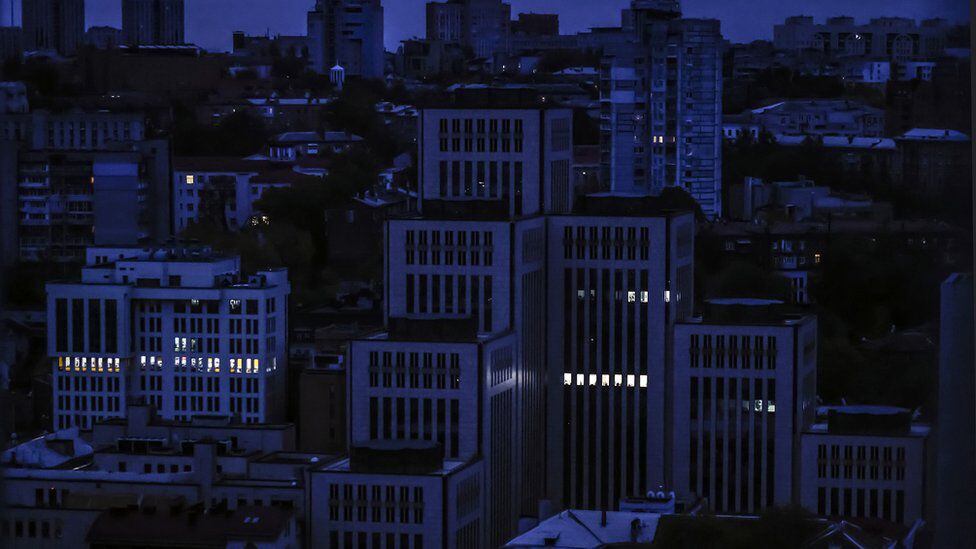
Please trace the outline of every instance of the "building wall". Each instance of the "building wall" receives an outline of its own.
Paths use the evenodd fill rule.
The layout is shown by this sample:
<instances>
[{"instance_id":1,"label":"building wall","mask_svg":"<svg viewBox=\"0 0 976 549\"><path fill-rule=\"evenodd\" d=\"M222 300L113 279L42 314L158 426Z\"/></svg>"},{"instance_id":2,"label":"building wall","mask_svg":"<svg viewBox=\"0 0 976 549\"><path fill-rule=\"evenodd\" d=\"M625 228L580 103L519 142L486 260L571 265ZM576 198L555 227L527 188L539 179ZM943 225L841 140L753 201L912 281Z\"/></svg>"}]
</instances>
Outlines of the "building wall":
<instances>
[{"instance_id":1,"label":"building wall","mask_svg":"<svg viewBox=\"0 0 976 549\"><path fill-rule=\"evenodd\" d=\"M680 496L691 499L707 498L710 508L719 513L760 513L769 507L790 505L797 496L798 447L801 429L812 421L816 394L816 323L811 316L801 320L774 324L743 324L679 323L675 328L673 447L673 487Z\"/></svg>"},{"instance_id":2,"label":"building wall","mask_svg":"<svg viewBox=\"0 0 976 549\"><path fill-rule=\"evenodd\" d=\"M802 468L800 504L808 510L822 516L850 518L876 518L907 526L924 517L925 508L926 440L924 436L893 436L839 435L809 432L802 435Z\"/></svg>"},{"instance_id":3,"label":"building wall","mask_svg":"<svg viewBox=\"0 0 976 549\"><path fill-rule=\"evenodd\" d=\"M184 29L185 25L184 10L184 0L123 0L122 5L122 29L124 42L129 45L179 45L184 43Z\"/></svg>"},{"instance_id":4,"label":"building wall","mask_svg":"<svg viewBox=\"0 0 976 549\"><path fill-rule=\"evenodd\" d=\"M481 465L477 462L464 466L456 465L449 474L434 473L427 475L355 473L348 470L337 471L330 467L310 472L310 546L342 549L371 545L402 549L441 547L451 549L471 546L469 539L480 539L481 494L474 489L481 484Z\"/></svg>"},{"instance_id":5,"label":"building wall","mask_svg":"<svg viewBox=\"0 0 976 549\"><path fill-rule=\"evenodd\" d=\"M286 278L276 285L277 273L262 273L273 281L269 287L259 289L239 287L215 288L211 277L203 287L194 286L194 275L206 280L208 273L175 264L146 264L121 266L120 280L109 283L52 284L48 286L48 354L51 358L54 408L53 425L58 429L74 426L89 428L95 420L126 416L126 401L138 397L154 404L162 417L169 419L186 419L197 414L238 414L246 423L282 420L284 413L288 287Z\"/></svg>"},{"instance_id":6,"label":"building wall","mask_svg":"<svg viewBox=\"0 0 976 549\"><path fill-rule=\"evenodd\" d=\"M384 73L383 9L380 0L318 0L313 10L308 13L309 60L312 70L323 74L328 72L332 66L338 64L345 68L345 75L367 78L382 78Z\"/></svg>"},{"instance_id":7,"label":"building wall","mask_svg":"<svg viewBox=\"0 0 976 549\"><path fill-rule=\"evenodd\" d=\"M496 200L506 205L511 215L518 216L535 214L541 212L567 213L571 210L573 193L569 172L572 161L572 111L561 109L426 109L421 114L420 206L426 200Z\"/></svg>"},{"instance_id":8,"label":"building wall","mask_svg":"<svg viewBox=\"0 0 976 549\"><path fill-rule=\"evenodd\" d=\"M688 315L693 298L693 220L689 214L672 217L622 218L567 216L551 217L548 229L548 344L549 370L548 415L549 494L565 508L615 508L621 497L640 495L667 484L668 369L671 323Z\"/></svg>"},{"instance_id":9,"label":"building wall","mask_svg":"<svg viewBox=\"0 0 976 549\"><path fill-rule=\"evenodd\" d=\"M65 56L73 56L83 43L85 26L84 0L34 0L22 2L22 24L24 31L24 47L28 50L54 51Z\"/></svg>"}]
</instances>

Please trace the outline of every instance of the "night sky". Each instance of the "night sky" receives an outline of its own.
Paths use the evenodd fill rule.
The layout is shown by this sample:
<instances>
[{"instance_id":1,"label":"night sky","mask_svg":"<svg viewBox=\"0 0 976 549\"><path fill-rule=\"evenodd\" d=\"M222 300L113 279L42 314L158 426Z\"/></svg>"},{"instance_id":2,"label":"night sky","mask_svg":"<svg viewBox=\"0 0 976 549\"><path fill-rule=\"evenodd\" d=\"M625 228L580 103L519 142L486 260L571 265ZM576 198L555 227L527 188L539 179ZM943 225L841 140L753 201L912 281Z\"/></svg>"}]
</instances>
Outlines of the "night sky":
<instances>
[{"instance_id":1,"label":"night sky","mask_svg":"<svg viewBox=\"0 0 976 549\"><path fill-rule=\"evenodd\" d=\"M851 15L861 20L880 15L895 15L922 18L940 16L959 21L969 19L969 8L967 0L763 0L683 0L684 14L690 17L711 17L721 19L723 34L732 41L741 42L759 38L771 38L773 25L787 16L801 13L815 16L818 20L831 15ZM225 50L230 48L231 33L235 30L243 30L251 34L262 34L266 31L285 34L304 34L306 11L314 4L314 0L187 0L187 40L209 49ZM595 26L607 26L619 24L621 8L629 4L629 0L511 0L513 16L520 12L559 12L562 32L569 33ZM395 50L400 40L424 34L424 6L427 0L383 0L386 15L385 38L387 50ZM88 25L108 25L121 27L121 0L86 0ZM0 0L4 7L2 21L8 21L8 2L17 0Z\"/></svg>"}]
</instances>

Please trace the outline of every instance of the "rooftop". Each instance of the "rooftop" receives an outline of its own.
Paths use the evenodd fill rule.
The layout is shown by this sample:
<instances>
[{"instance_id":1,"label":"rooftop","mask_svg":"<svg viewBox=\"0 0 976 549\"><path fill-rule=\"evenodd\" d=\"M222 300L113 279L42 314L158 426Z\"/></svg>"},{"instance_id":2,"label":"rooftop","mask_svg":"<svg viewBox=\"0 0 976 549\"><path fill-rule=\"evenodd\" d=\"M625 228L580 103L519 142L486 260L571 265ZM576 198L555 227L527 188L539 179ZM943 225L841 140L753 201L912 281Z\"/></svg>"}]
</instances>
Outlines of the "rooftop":
<instances>
[{"instance_id":1,"label":"rooftop","mask_svg":"<svg viewBox=\"0 0 976 549\"><path fill-rule=\"evenodd\" d=\"M534 528L508 542L504 547L549 547L571 549L579 549L604 547L610 544L639 543L651 544L654 540L660 515L651 513L620 511L609 511L604 515L602 511L592 510L566 510L545 520Z\"/></svg>"},{"instance_id":2,"label":"rooftop","mask_svg":"<svg viewBox=\"0 0 976 549\"><path fill-rule=\"evenodd\" d=\"M970 141L970 137L963 133L955 130L945 129L935 129L915 128L898 137L898 139L910 141L932 141L955 142L966 142Z\"/></svg>"},{"instance_id":3,"label":"rooftop","mask_svg":"<svg viewBox=\"0 0 976 549\"><path fill-rule=\"evenodd\" d=\"M157 547L227 547L230 541L274 541L284 534L292 518L292 512L279 507L241 507L231 511L203 511L198 507L185 507L174 505L160 508L137 508L111 509L100 514L89 530L86 540L89 545L135 546L150 544Z\"/></svg>"}]
</instances>

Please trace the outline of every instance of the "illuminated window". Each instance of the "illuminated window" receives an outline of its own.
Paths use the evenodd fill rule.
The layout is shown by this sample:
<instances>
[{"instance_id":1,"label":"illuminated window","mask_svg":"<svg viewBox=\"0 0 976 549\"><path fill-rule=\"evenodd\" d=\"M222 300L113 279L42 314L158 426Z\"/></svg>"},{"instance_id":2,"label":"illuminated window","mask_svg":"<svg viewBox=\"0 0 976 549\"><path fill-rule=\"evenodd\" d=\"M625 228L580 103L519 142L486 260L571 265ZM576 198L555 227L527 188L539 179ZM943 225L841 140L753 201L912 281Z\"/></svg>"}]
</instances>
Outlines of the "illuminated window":
<instances>
[{"instance_id":1,"label":"illuminated window","mask_svg":"<svg viewBox=\"0 0 976 549\"><path fill-rule=\"evenodd\" d=\"M195 176L193 175L186 175L185 178L185 183L188 185L193 185L195 182Z\"/></svg>"},{"instance_id":2,"label":"illuminated window","mask_svg":"<svg viewBox=\"0 0 976 549\"><path fill-rule=\"evenodd\" d=\"M621 374L615 374L614 377L614 385L615 387L619 387L622 385L622 381L623 377Z\"/></svg>"},{"instance_id":3,"label":"illuminated window","mask_svg":"<svg viewBox=\"0 0 976 549\"><path fill-rule=\"evenodd\" d=\"M641 303L648 303L648 291L645 290L640 292L640 299Z\"/></svg>"},{"instance_id":4,"label":"illuminated window","mask_svg":"<svg viewBox=\"0 0 976 549\"><path fill-rule=\"evenodd\" d=\"M642 388L646 388L647 386L647 376L645 375L640 375L639 378L640 387Z\"/></svg>"},{"instance_id":5,"label":"illuminated window","mask_svg":"<svg viewBox=\"0 0 976 549\"><path fill-rule=\"evenodd\" d=\"M632 374L628 374L627 377L627 387L634 387L635 385L635 376Z\"/></svg>"},{"instance_id":6,"label":"illuminated window","mask_svg":"<svg viewBox=\"0 0 976 549\"><path fill-rule=\"evenodd\" d=\"M671 294L670 290L665 290L664 295L664 301L667 303L669 303L671 299Z\"/></svg>"},{"instance_id":7,"label":"illuminated window","mask_svg":"<svg viewBox=\"0 0 976 549\"><path fill-rule=\"evenodd\" d=\"M602 386L606 387L610 385L610 375L608 374L602 374L601 377L601 386Z\"/></svg>"},{"instance_id":8,"label":"illuminated window","mask_svg":"<svg viewBox=\"0 0 976 549\"><path fill-rule=\"evenodd\" d=\"M585 375L583 374L577 374L577 386L581 386L585 384Z\"/></svg>"},{"instance_id":9,"label":"illuminated window","mask_svg":"<svg viewBox=\"0 0 976 549\"><path fill-rule=\"evenodd\" d=\"M628 303L632 303L636 302L636 292L634 291L628 291L627 294L627 301Z\"/></svg>"},{"instance_id":10,"label":"illuminated window","mask_svg":"<svg viewBox=\"0 0 976 549\"><path fill-rule=\"evenodd\" d=\"M572 374L570 373L564 373L564 385L572 385Z\"/></svg>"},{"instance_id":11,"label":"illuminated window","mask_svg":"<svg viewBox=\"0 0 976 549\"><path fill-rule=\"evenodd\" d=\"M590 374L589 377L589 385L594 387L597 383L597 375L595 374Z\"/></svg>"}]
</instances>

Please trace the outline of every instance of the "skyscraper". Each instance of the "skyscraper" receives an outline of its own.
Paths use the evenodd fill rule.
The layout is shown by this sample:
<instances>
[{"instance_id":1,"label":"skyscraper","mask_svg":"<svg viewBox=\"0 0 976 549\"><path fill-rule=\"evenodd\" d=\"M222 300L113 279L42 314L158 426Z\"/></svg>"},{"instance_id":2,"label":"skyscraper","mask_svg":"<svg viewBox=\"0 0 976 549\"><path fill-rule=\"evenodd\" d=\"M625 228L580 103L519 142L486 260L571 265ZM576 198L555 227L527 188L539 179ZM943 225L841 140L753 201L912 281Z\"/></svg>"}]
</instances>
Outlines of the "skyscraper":
<instances>
[{"instance_id":1,"label":"skyscraper","mask_svg":"<svg viewBox=\"0 0 976 549\"><path fill-rule=\"evenodd\" d=\"M124 43L131 46L142 45L176 45L185 43L184 36L185 21L184 8L184 0L122 0L122 30Z\"/></svg>"},{"instance_id":2,"label":"skyscraper","mask_svg":"<svg viewBox=\"0 0 976 549\"><path fill-rule=\"evenodd\" d=\"M689 316L693 299L693 263L694 219L690 212L677 212L659 207L653 197L588 196L583 200L572 214L548 217L547 307L548 331L548 468L550 497L561 501L563 508L616 509L621 498L642 495L667 484L666 460L670 335L674 322Z\"/></svg>"},{"instance_id":3,"label":"skyscraper","mask_svg":"<svg viewBox=\"0 0 976 549\"><path fill-rule=\"evenodd\" d=\"M53 51L66 56L74 55L84 41L85 23L85 7L84 0L22 0L22 24L24 31L24 49L30 51L38 50Z\"/></svg>"},{"instance_id":4,"label":"skyscraper","mask_svg":"<svg viewBox=\"0 0 976 549\"><path fill-rule=\"evenodd\" d=\"M800 433L813 422L816 391L817 324L814 316L789 315L777 310L780 303L746 299L724 299L707 302L705 315L677 323L674 338L674 382L670 397L674 403L671 444L673 489L686 499L707 498L710 508L718 513L759 513L770 507L788 505L799 497Z\"/></svg>"},{"instance_id":5,"label":"skyscraper","mask_svg":"<svg viewBox=\"0 0 976 549\"><path fill-rule=\"evenodd\" d=\"M718 20L681 19L677 0L635 0L624 14L625 30L631 36L627 42L606 49L601 69L601 166L612 191L620 193L659 194L667 187L682 188L695 198L708 217L721 215L721 118L722 110L721 37Z\"/></svg>"},{"instance_id":6,"label":"skyscraper","mask_svg":"<svg viewBox=\"0 0 976 549\"><path fill-rule=\"evenodd\" d=\"M315 6L307 15L307 29L310 65L314 71L325 75L335 64L344 67L346 75L367 78L382 78L384 73L384 13L380 0L317 0Z\"/></svg>"}]
</instances>

